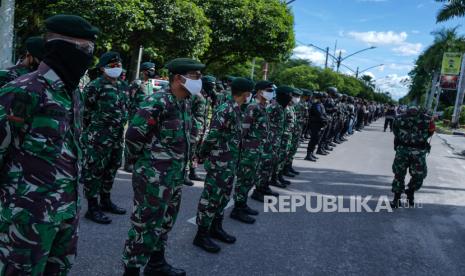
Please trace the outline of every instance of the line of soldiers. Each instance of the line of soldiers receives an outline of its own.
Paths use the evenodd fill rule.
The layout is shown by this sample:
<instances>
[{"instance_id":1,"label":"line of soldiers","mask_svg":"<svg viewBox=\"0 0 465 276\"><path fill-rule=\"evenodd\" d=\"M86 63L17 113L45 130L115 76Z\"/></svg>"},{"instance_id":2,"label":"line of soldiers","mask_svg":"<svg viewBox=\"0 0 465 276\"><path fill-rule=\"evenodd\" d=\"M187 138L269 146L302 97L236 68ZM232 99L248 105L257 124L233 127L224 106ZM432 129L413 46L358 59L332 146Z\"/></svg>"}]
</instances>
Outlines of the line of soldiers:
<instances>
[{"instance_id":1,"label":"line of soldiers","mask_svg":"<svg viewBox=\"0 0 465 276\"><path fill-rule=\"evenodd\" d=\"M142 266L146 275L185 275L185 271L171 266L165 259L166 241L178 215L183 185L200 179L194 170L202 162L207 173L197 212L198 229L193 244L213 254L221 249L212 239L233 244L237 239L223 229L224 210L233 193L234 207L229 217L245 223L253 223L258 212L247 205L248 194L255 185L251 198L263 202L265 196L278 196L269 185L286 188L291 182L285 178L300 174L292 166L297 149L304 138L311 136L306 160L314 161L313 152L318 145L318 154L324 154L351 133L356 120L355 101L331 88L326 93L318 93L286 86L277 87L269 81L253 82L244 78L231 78L223 90L213 76L201 76L205 65L190 58L177 58L165 64L169 74L169 89L155 93L150 79L155 76L155 63L142 63L142 79L128 85L123 78L122 60L117 52L107 52L101 56L97 65L100 76L80 88L82 79L92 60L98 30L78 15L55 15L45 21L45 37L26 42L27 52L21 64L0 74L7 83L0 88L0 249L0 275L66 275L71 268L76 252L80 204L78 188L82 183L88 206L85 217L100 224L112 223L105 213L124 214L127 212L111 201L112 184L123 159L132 170L132 179L134 208L131 215L131 225L122 255L126 275L138 275Z\"/></svg>"}]
</instances>

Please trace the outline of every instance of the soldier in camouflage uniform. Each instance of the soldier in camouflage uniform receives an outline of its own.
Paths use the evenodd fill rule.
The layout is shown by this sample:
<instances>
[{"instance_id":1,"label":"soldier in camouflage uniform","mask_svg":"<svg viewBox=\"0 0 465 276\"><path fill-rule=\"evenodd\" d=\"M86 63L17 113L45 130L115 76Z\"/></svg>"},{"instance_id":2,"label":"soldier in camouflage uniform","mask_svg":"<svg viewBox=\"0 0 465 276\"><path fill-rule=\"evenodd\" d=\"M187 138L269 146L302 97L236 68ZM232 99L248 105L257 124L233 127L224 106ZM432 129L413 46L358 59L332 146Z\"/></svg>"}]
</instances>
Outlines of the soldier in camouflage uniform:
<instances>
[{"instance_id":1,"label":"soldier in camouflage uniform","mask_svg":"<svg viewBox=\"0 0 465 276\"><path fill-rule=\"evenodd\" d=\"M154 93L154 87L149 79L153 79L156 75L155 64L151 62L143 62L140 67L142 79L137 79L133 81L129 87L129 104L128 111L129 113L128 117L128 121L131 121L133 117L139 106L143 103L144 99ZM132 172L132 168L129 163L126 157L128 153L124 152L125 159L124 166L124 170L128 172Z\"/></svg>"},{"instance_id":2,"label":"soldier in camouflage uniform","mask_svg":"<svg viewBox=\"0 0 465 276\"><path fill-rule=\"evenodd\" d=\"M192 187L193 183L191 180L201 181L202 179L197 175L195 170L198 164L196 153L198 145L201 141L201 133L204 128L205 123L206 105L206 100L202 94L198 94L200 95L195 95L190 98L191 104L192 122L191 139L190 157L189 164L187 168L188 174L186 172L185 184Z\"/></svg>"},{"instance_id":3,"label":"soldier in camouflage uniform","mask_svg":"<svg viewBox=\"0 0 465 276\"><path fill-rule=\"evenodd\" d=\"M296 153L300 144L300 139L302 131L303 123L303 119L305 110L301 101L301 97L304 92L299 89L294 89L293 97L292 102L292 106L291 108L294 114L294 121L292 133L292 138L289 146L288 155L284 167L284 171L283 175L293 177L296 175L299 175L299 172L295 170L292 166L293 160Z\"/></svg>"},{"instance_id":4,"label":"soldier in camouflage uniform","mask_svg":"<svg viewBox=\"0 0 465 276\"><path fill-rule=\"evenodd\" d=\"M271 133L269 128L270 124L266 107L267 103L273 98L273 92L272 83L267 81L260 81L255 86L255 101L246 106L242 119L242 127L243 135L241 155L235 188L234 199L235 204L230 216L232 218L250 224L256 220L248 215L258 215L258 211L252 209L247 204L248 193L255 183L260 190L265 191L268 186L261 187L260 172L262 165L262 160L268 157L264 154L270 154L269 150L265 151L265 147L271 147L270 142Z\"/></svg>"},{"instance_id":5,"label":"soldier in camouflage uniform","mask_svg":"<svg viewBox=\"0 0 465 276\"><path fill-rule=\"evenodd\" d=\"M79 213L78 189L81 153L79 139L81 133L82 105L81 95L77 87L80 79L92 61L94 43L98 30L80 17L68 15L57 15L45 20L46 31L43 60L36 71L22 76L9 83L0 89L0 257L0 275L10 276L23 275L67 275L74 261L77 247L77 233Z\"/></svg>"},{"instance_id":6,"label":"soldier in camouflage uniform","mask_svg":"<svg viewBox=\"0 0 465 276\"><path fill-rule=\"evenodd\" d=\"M284 179L281 173L280 162L284 159L283 150L283 140L286 122L286 110L292 99L292 95L294 88L286 86L281 86L276 89L276 101L272 101L270 105L266 108L269 114L270 124L270 132L273 133L271 140L273 145L273 159L270 170L272 173L269 185L284 188L291 183L289 181ZM265 168L262 171L268 170L268 167Z\"/></svg>"},{"instance_id":7,"label":"soldier in camouflage uniform","mask_svg":"<svg viewBox=\"0 0 465 276\"><path fill-rule=\"evenodd\" d=\"M13 80L21 76L34 71L37 70L38 66L41 61L43 57L44 51L44 41L42 37L30 37L25 41L26 49L26 53L22 61L18 64L12 67L8 68L4 70L0 70L0 87Z\"/></svg>"},{"instance_id":8,"label":"soldier in camouflage uniform","mask_svg":"<svg viewBox=\"0 0 465 276\"><path fill-rule=\"evenodd\" d=\"M236 238L230 235L223 230L222 225L224 209L229 201L240 158L242 133L241 128L241 112L240 107L250 95L254 87L253 82L244 78L236 78L231 84L231 96L221 105L217 107L213 116L209 131L203 142L199 152L199 159L206 159L204 166L207 172L204 188L198 206L197 219L198 231L194 240L194 245L198 246L208 252L217 253L221 248L209 238L214 238L227 243L234 243Z\"/></svg>"},{"instance_id":9,"label":"soldier in camouflage uniform","mask_svg":"<svg viewBox=\"0 0 465 276\"><path fill-rule=\"evenodd\" d=\"M419 111L417 107L409 107L407 113L399 116L395 120L393 126L393 132L395 137L394 142L394 146L396 154L392 167L394 175L394 179L392 183L392 191L394 194L394 200L390 203L393 208L399 207L402 192L406 193L409 206L414 206L414 192L420 189L427 174L426 155L430 150L430 145L428 139L433 135L435 128L433 119L425 113ZM411 178L407 188L405 191L405 178L408 168Z\"/></svg>"},{"instance_id":10,"label":"soldier in camouflage uniform","mask_svg":"<svg viewBox=\"0 0 465 276\"><path fill-rule=\"evenodd\" d=\"M84 130L82 142L85 146L82 179L84 186L84 192L88 202L88 210L84 216L97 223L106 224L111 223L111 219L105 215L102 211L118 214L126 214L125 210L117 206L111 201L110 194L117 171L121 165L123 150L123 140L124 128L127 121L129 102L128 86L118 79L122 71L121 58L117 52L108 52L102 55L97 66L102 72L101 76L88 84L84 90L85 107L84 116ZM100 195L100 206L98 202L98 195Z\"/></svg>"},{"instance_id":11,"label":"soldier in camouflage uniform","mask_svg":"<svg viewBox=\"0 0 465 276\"><path fill-rule=\"evenodd\" d=\"M144 275L185 275L185 271L173 267L167 263L164 256L168 234L176 220L181 201L181 193L184 181L187 163L189 159L191 125L189 96L200 95L202 85L200 72L205 66L197 61L185 58L177 58L167 63L166 67L169 73L170 88L151 95L142 105L131 122L126 134L126 145L128 149L128 158L134 165L134 172L132 178L132 182L134 193L134 210L131 217L131 225L125 245L122 259L125 267L125 275L139 275L139 269L146 264Z\"/></svg>"}]
</instances>

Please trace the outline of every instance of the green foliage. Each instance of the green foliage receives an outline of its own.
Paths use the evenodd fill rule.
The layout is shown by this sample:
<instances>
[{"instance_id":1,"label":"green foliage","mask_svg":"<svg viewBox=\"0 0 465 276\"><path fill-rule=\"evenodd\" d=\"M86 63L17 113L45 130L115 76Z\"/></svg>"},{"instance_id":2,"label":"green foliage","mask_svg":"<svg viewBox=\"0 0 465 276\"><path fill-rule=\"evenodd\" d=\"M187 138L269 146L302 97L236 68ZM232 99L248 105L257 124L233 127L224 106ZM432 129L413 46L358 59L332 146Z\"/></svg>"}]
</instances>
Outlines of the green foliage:
<instances>
[{"instance_id":1,"label":"green foliage","mask_svg":"<svg viewBox=\"0 0 465 276\"><path fill-rule=\"evenodd\" d=\"M444 113L443 118L447 120L452 120L453 110L454 112L454 106L451 106L444 109ZM462 107L460 114L459 123L463 125L464 123L465 125L465 108Z\"/></svg>"},{"instance_id":2,"label":"green foliage","mask_svg":"<svg viewBox=\"0 0 465 276\"><path fill-rule=\"evenodd\" d=\"M273 80L278 84L284 84L300 88L305 88L309 89L314 90L319 88L317 83L318 75L318 71L315 67L311 67L306 65L299 65L299 66L287 68L281 71L277 77Z\"/></svg>"},{"instance_id":3,"label":"green foliage","mask_svg":"<svg viewBox=\"0 0 465 276\"><path fill-rule=\"evenodd\" d=\"M294 47L293 16L288 7L279 0L156 0L82 0L78 1L68 0L16 0L15 22L17 53L23 47L23 43L27 37L43 33L43 21L48 17L55 14L74 14L82 16L102 31L97 41L96 57L110 49L118 51L122 54L125 67L129 66L130 72L135 70L140 46L144 47L143 59L154 61L158 64L163 64L168 60L175 57L194 57L214 66L212 71L220 72L233 65L241 73L240 63L248 61L255 57L265 59L270 62L286 60Z\"/></svg>"},{"instance_id":4,"label":"green foliage","mask_svg":"<svg viewBox=\"0 0 465 276\"><path fill-rule=\"evenodd\" d=\"M418 100L424 95L429 88L434 71L439 72L441 68L442 60L444 52L465 52L465 36L459 35L457 31L458 27L453 28L445 28L432 32L434 36L434 41L418 58L415 63L415 66L413 70L408 73L411 79L411 84L409 88L408 99L413 101Z\"/></svg>"},{"instance_id":5,"label":"green foliage","mask_svg":"<svg viewBox=\"0 0 465 276\"><path fill-rule=\"evenodd\" d=\"M437 22L443 22L451 19L455 17L461 17L465 16L465 0L435 0L438 2L448 2L439 11L437 15Z\"/></svg>"}]
</instances>

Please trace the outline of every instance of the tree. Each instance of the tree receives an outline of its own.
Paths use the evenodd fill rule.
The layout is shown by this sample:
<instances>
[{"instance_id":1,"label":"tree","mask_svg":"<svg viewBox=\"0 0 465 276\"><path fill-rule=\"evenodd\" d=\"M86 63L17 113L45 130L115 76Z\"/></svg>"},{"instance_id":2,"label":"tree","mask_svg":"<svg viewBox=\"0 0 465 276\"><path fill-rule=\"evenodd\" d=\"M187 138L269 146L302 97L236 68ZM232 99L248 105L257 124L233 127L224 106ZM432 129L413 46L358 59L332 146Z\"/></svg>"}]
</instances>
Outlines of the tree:
<instances>
[{"instance_id":1,"label":"tree","mask_svg":"<svg viewBox=\"0 0 465 276\"><path fill-rule=\"evenodd\" d=\"M443 22L451 19L455 17L461 17L465 16L465 0L435 0L438 2L447 2L439 11L436 18L437 22Z\"/></svg>"},{"instance_id":2,"label":"tree","mask_svg":"<svg viewBox=\"0 0 465 276\"><path fill-rule=\"evenodd\" d=\"M301 65L299 66L293 67L282 70L273 80L276 83L280 85L290 85L299 88L304 88L313 90L318 88L317 84L318 72L316 68L305 65Z\"/></svg>"},{"instance_id":3,"label":"tree","mask_svg":"<svg viewBox=\"0 0 465 276\"><path fill-rule=\"evenodd\" d=\"M288 7L283 3L277 0L197 0L196 3L203 8L204 12L210 20L210 26L212 30L210 47L202 57L202 61L209 65L213 62L227 66L250 60L256 57L261 57L268 61L281 61L289 57L294 47L293 16Z\"/></svg>"},{"instance_id":4,"label":"tree","mask_svg":"<svg viewBox=\"0 0 465 276\"><path fill-rule=\"evenodd\" d=\"M128 0L124 1L112 0L84 0L78 1L64 0L47 1L43 0L35 1L17 0L18 15L15 24L22 41L32 34L39 34L44 20L49 16L60 13L81 15L102 31L97 41L96 56L110 49L116 50L121 53L126 64L130 64L130 70L135 71L139 48L142 44L146 49L146 57L150 59L156 59L162 63L169 58L182 56L197 57L203 54L209 46L210 40L210 33L209 22L202 9L193 2L184 0Z\"/></svg>"},{"instance_id":5,"label":"tree","mask_svg":"<svg viewBox=\"0 0 465 276\"><path fill-rule=\"evenodd\" d=\"M415 63L415 67L408 73L412 81L409 87L409 92L406 99L408 99L414 102L419 102L420 98L428 89L434 72L440 71L444 52L465 52L465 36L459 35L457 31L458 27L453 28L443 28L432 32L431 34L434 35L434 41L418 58Z\"/></svg>"}]
</instances>

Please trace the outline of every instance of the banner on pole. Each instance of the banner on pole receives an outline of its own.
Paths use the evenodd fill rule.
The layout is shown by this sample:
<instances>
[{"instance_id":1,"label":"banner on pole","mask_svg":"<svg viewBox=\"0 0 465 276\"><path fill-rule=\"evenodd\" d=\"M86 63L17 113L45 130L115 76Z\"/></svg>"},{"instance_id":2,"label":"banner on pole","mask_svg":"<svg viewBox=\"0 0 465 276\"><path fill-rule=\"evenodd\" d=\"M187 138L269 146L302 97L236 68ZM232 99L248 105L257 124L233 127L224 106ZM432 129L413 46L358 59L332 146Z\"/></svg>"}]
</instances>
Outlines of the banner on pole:
<instances>
[{"instance_id":1,"label":"banner on pole","mask_svg":"<svg viewBox=\"0 0 465 276\"><path fill-rule=\"evenodd\" d=\"M446 52L443 56L441 71L440 84L440 88L447 90L457 90L458 83L461 67L462 57L462 53Z\"/></svg>"},{"instance_id":2,"label":"banner on pole","mask_svg":"<svg viewBox=\"0 0 465 276\"><path fill-rule=\"evenodd\" d=\"M462 53L457 53L447 52L445 53L444 53L442 62L441 75L459 75L460 73L462 57Z\"/></svg>"}]
</instances>

